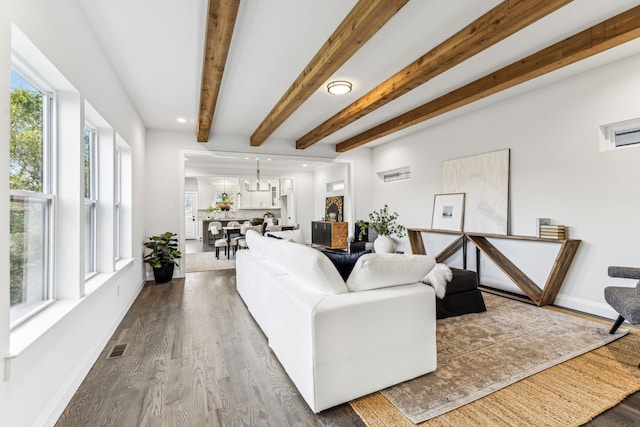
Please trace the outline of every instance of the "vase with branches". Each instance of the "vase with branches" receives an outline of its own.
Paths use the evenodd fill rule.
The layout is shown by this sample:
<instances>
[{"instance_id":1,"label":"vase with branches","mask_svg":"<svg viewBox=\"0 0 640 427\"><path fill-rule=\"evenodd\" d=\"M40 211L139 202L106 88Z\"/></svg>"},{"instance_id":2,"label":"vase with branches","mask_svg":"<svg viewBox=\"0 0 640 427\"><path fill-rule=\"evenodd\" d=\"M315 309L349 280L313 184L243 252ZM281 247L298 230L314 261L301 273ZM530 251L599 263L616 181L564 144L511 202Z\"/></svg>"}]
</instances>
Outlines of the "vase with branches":
<instances>
[{"instance_id":1,"label":"vase with branches","mask_svg":"<svg viewBox=\"0 0 640 427\"><path fill-rule=\"evenodd\" d=\"M403 225L396 223L399 216L397 212L390 212L387 203L383 208L378 211L374 211L368 214L369 218L368 224L363 220L357 220L356 222L360 230L358 240L361 240L367 228L374 230L379 236L374 243L376 252L391 252L395 251L395 244L390 236L395 235L399 238L403 238L406 234L406 229Z\"/></svg>"}]
</instances>

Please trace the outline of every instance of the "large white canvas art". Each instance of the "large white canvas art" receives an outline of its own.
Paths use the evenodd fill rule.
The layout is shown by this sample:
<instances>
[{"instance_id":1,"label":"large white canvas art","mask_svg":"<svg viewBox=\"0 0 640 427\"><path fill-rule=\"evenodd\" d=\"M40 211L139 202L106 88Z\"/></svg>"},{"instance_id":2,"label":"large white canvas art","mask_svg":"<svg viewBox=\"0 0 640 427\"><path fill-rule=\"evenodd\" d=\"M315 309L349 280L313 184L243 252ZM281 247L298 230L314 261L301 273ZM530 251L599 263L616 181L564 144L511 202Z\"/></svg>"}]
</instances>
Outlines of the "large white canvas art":
<instances>
[{"instance_id":1,"label":"large white canvas art","mask_svg":"<svg viewBox=\"0 0 640 427\"><path fill-rule=\"evenodd\" d=\"M443 165L443 193L465 193L465 204L464 231L499 234L508 235L509 183L509 149L508 149L445 161Z\"/></svg>"}]
</instances>

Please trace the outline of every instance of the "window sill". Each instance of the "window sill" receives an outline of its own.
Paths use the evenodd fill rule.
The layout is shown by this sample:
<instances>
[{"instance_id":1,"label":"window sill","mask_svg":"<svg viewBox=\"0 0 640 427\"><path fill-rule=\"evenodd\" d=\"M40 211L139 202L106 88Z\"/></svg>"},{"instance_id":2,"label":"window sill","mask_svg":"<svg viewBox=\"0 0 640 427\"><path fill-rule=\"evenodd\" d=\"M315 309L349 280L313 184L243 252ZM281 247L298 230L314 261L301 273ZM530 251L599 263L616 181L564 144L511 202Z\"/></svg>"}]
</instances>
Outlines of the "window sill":
<instances>
[{"instance_id":1,"label":"window sill","mask_svg":"<svg viewBox=\"0 0 640 427\"><path fill-rule=\"evenodd\" d=\"M119 259L115 265L115 271L110 273L99 273L95 274L85 282L85 297L91 294L101 287L106 283L117 278L124 271L133 264L133 259Z\"/></svg>"},{"instance_id":2,"label":"window sill","mask_svg":"<svg viewBox=\"0 0 640 427\"><path fill-rule=\"evenodd\" d=\"M107 283L118 278L122 273L133 265L133 259L121 259L116 264L116 270L111 273L104 273L98 274L86 282L85 287L85 296L74 300L57 300L48 307L30 319L21 324L10 332L10 351L5 359L12 359L17 357L30 346L43 336L61 320L83 302L85 298Z\"/></svg>"}]
</instances>

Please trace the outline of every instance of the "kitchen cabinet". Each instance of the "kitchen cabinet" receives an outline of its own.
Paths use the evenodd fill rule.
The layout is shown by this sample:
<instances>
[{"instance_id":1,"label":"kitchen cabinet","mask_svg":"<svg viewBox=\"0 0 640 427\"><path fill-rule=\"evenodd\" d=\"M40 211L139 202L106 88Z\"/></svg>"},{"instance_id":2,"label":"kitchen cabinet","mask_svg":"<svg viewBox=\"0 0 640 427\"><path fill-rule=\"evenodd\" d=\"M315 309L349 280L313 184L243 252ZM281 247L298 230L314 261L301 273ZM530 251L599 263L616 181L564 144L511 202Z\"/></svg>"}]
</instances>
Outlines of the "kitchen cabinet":
<instances>
[{"instance_id":1,"label":"kitchen cabinet","mask_svg":"<svg viewBox=\"0 0 640 427\"><path fill-rule=\"evenodd\" d=\"M261 180L261 188L264 189L269 188L269 191L247 191L244 182L247 181L252 184L252 188L255 188L255 178L252 182L249 178L245 180L240 181L243 183L239 192L241 195L238 207L241 209L266 209L279 207L279 186L278 179L269 180L269 184L266 180Z\"/></svg>"}]
</instances>

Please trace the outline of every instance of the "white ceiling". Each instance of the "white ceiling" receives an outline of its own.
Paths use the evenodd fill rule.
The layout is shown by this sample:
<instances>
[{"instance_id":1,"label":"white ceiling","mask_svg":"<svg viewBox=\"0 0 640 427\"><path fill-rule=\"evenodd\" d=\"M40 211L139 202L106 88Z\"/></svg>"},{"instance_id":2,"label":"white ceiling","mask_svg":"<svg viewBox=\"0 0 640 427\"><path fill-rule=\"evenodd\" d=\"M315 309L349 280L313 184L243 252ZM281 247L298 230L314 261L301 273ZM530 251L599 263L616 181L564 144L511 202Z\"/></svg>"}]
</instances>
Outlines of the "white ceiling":
<instances>
[{"instance_id":1,"label":"white ceiling","mask_svg":"<svg viewBox=\"0 0 640 427\"><path fill-rule=\"evenodd\" d=\"M206 8L207 0L78 0L147 128L187 131L194 136L198 111ZM357 0L241 0L239 11L212 126L212 135L233 135L245 138L249 149L249 137L355 4ZM295 141L322 122L498 4L500 0L411 0L333 76L353 82L354 91L343 97L329 95L322 86L271 136L275 139L291 140L291 154L304 155L304 151L295 151ZM334 144L502 67L639 4L638 0L576 0L558 11L437 77L404 96L324 139L321 144ZM640 43L629 44L467 107L462 112L502 99L618 58L640 52ZM386 142L442 120L437 118L383 139L376 143ZM177 117L187 118L187 124L177 123ZM462 113L458 111L447 115L444 119ZM263 146L268 153L270 139Z\"/></svg>"}]
</instances>

